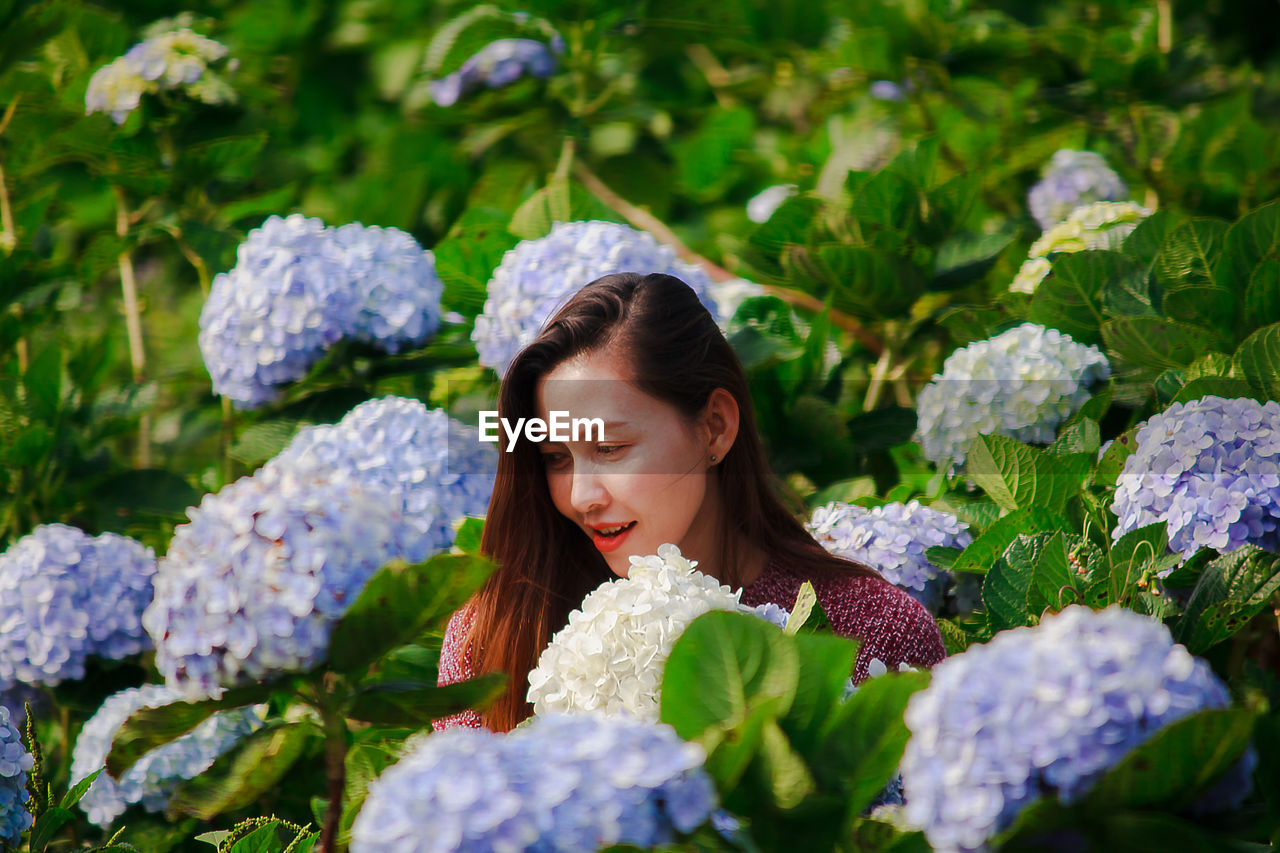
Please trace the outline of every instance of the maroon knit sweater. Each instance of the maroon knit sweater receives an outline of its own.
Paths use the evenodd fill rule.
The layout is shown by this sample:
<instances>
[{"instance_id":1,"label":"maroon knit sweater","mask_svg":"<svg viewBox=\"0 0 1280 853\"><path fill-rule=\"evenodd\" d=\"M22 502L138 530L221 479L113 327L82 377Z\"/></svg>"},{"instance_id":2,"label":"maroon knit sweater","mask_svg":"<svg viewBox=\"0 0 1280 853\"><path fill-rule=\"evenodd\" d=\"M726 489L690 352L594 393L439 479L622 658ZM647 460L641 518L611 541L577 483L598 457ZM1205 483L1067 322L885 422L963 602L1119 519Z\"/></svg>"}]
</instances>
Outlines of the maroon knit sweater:
<instances>
[{"instance_id":1,"label":"maroon knit sweater","mask_svg":"<svg viewBox=\"0 0 1280 853\"><path fill-rule=\"evenodd\" d=\"M880 660L891 672L904 663L914 667L931 667L945 657L941 635L929 612L906 593L878 576L851 575L809 577L832 628L836 633L862 640L853 674L856 684L866 678L871 660ZM771 602L787 609L791 607L806 576L786 566L775 556L756 580L742 590L741 603L752 607ZM471 607L467 606L453 613L444 636L437 683L445 686L474 676L470 652L463 654L462 644L475 619ZM453 726L483 727L479 715L473 711L466 711L434 722L436 731Z\"/></svg>"}]
</instances>

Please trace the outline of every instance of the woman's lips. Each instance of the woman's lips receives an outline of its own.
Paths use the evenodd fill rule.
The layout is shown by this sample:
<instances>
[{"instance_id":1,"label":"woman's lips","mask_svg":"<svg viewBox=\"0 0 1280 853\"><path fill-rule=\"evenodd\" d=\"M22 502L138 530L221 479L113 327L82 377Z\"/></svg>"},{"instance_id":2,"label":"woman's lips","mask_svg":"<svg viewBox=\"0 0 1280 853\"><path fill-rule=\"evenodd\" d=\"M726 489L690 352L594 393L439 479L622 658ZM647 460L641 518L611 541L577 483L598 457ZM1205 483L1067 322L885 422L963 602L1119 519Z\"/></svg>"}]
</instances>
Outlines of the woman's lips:
<instances>
[{"instance_id":1,"label":"woman's lips","mask_svg":"<svg viewBox=\"0 0 1280 853\"><path fill-rule=\"evenodd\" d=\"M627 527L617 534L610 536L597 532L593 531L592 535L592 539L597 548L602 552L610 552L617 549L623 543L635 526L636 522L632 521Z\"/></svg>"}]
</instances>

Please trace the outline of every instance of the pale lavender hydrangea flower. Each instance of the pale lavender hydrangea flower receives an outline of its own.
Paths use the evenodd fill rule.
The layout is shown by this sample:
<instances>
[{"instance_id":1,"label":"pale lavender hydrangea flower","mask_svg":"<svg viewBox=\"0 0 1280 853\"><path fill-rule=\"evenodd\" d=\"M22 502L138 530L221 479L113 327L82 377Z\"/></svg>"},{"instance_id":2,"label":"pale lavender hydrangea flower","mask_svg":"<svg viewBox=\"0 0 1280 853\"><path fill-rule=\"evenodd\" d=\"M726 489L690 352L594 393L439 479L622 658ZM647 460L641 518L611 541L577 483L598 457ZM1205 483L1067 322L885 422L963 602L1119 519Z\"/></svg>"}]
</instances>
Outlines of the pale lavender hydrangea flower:
<instances>
[{"instance_id":1,"label":"pale lavender hydrangea flower","mask_svg":"<svg viewBox=\"0 0 1280 853\"><path fill-rule=\"evenodd\" d=\"M341 468L370 492L392 499L399 514L405 551L397 555L415 564L453 545L456 522L465 516L484 516L492 493L497 464L497 450L478 440L478 431L450 417L443 409L428 409L420 401L394 396L367 401L352 409L338 424L305 427L270 464L294 471L313 469L320 473Z\"/></svg>"},{"instance_id":2,"label":"pale lavender hydrangea flower","mask_svg":"<svg viewBox=\"0 0 1280 853\"><path fill-rule=\"evenodd\" d=\"M563 39L556 33L548 44L537 40L524 38L506 38L493 41L469 58L454 72L430 83L430 91L435 104L444 107L452 106L461 98L482 87L494 89L509 85L525 75L541 78L549 77L557 68L557 55L564 51Z\"/></svg>"},{"instance_id":3,"label":"pale lavender hydrangea flower","mask_svg":"<svg viewBox=\"0 0 1280 853\"><path fill-rule=\"evenodd\" d=\"M170 32L161 33L136 44L122 56L97 71L90 80L85 97L86 113L107 112L116 124L123 124L130 112L138 107L143 94L165 91L179 91L202 102L211 104L233 102L236 96L234 90L219 76L210 72L210 64L225 58L229 50L222 44L183 27Z\"/></svg>"},{"instance_id":4,"label":"pale lavender hydrangea flower","mask_svg":"<svg viewBox=\"0 0 1280 853\"><path fill-rule=\"evenodd\" d=\"M177 527L156 579L154 600L143 614L143 625L156 641L156 665L169 687L190 700L220 695L221 688L266 679L282 673L308 669L324 660L331 630L373 574L404 550L412 531L404 525L394 501L365 485L346 468L293 470L271 464L203 498L199 506L188 510L190 521Z\"/></svg>"},{"instance_id":5,"label":"pale lavender hydrangea flower","mask_svg":"<svg viewBox=\"0 0 1280 853\"><path fill-rule=\"evenodd\" d=\"M967 445L977 436L999 434L1030 443L1051 443L1059 425L1072 416L1090 396L1090 386L1110 376L1110 364L1098 348L1081 344L1059 331L1027 322L988 340L976 342L953 352L944 362L942 374L937 374L917 397L918 426L916 435L926 458L939 465L947 465L953 471L965 461Z\"/></svg>"},{"instance_id":6,"label":"pale lavender hydrangea flower","mask_svg":"<svg viewBox=\"0 0 1280 853\"><path fill-rule=\"evenodd\" d=\"M928 548L938 546L964 548L974 540L966 524L951 514L923 506L914 500L908 503L894 502L871 509L836 501L814 509L806 527L825 548L835 554L860 562L877 570L885 579L899 587L936 613L952 576L930 563L924 554Z\"/></svg>"},{"instance_id":7,"label":"pale lavender hydrangea flower","mask_svg":"<svg viewBox=\"0 0 1280 853\"><path fill-rule=\"evenodd\" d=\"M540 716L508 735L457 727L411 742L407 753L370 785L368 797L352 828L352 853L428 853L459 850L530 850L542 853L585 853L620 843L649 848L673 842L677 832L689 833L707 821L717 804L714 787L702 767L706 753L696 744L684 742L665 724L585 714Z\"/></svg>"},{"instance_id":8,"label":"pale lavender hydrangea flower","mask_svg":"<svg viewBox=\"0 0 1280 853\"><path fill-rule=\"evenodd\" d=\"M1280 551L1280 534L1276 533L1280 515L1280 403L1207 396L1199 400L1173 404L1144 423L1137 432L1135 448L1118 476L1112 510L1119 519L1112 536L1117 539L1130 531L1159 521L1167 524L1170 550L1188 558L1203 546L1226 553L1248 543L1272 551Z\"/></svg>"},{"instance_id":9,"label":"pale lavender hydrangea flower","mask_svg":"<svg viewBox=\"0 0 1280 853\"><path fill-rule=\"evenodd\" d=\"M1228 691L1207 665L1171 639L1168 629L1157 621L1118 606L1096 612L1074 604L1033 627L1011 628L934 666L930 685L910 699L904 719L911 733L902 762L907 822L923 830L932 848L942 853L986 850L989 839L1009 826L1021 810L1042 796L1054 796L1067 805L1080 799L1101 775L1163 727L1197 711L1229 705ZM1235 790L1232 805L1237 805L1248 792L1247 784Z\"/></svg>"},{"instance_id":10,"label":"pale lavender hydrangea flower","mask_svg":"<svg viewBox=\"0 0 1280 853\"><path fill-rule=\"evenodd\" d=\"M517 353L534 339L545 322L578 290L598 277L617 272L664 273L679 278L692 288L714 319L718 319L709 276L699 267L681 261L672 249L657 242L650 234L619 224L601 221L556 222L547 237L523 241L507 252L493 274L482 313L476 319L472 334L481 362L502 376Z\"/></svg>"},{"instance_id":11,"label":"pale lavender hydrangea flower","mask_svg":"<svg viewBox=\"0 0 1280 853\"><path fill-rule=\"evenodd\" d=\"M265 705L218 712L199 724L188 733L145 754L117 780L103 771L92 783L78 804L92 823L105 828L131 804L140 803L150 812L162 811L180 782L194 778L213 764L216 759L261 725ZM103 767L117 732L131 714L142 708L158 708L182 700L179 695L162 685L153 684L124 690L108 697L99 709L84 725L76 740L72 756L71 781L72 785Z\"/></svg>"},{"instance_id":12,"label":"pale lavender hydrangea flower","mask_svg":"<svg viewBox=\"0 0 1280 853\"><path fill-rule=\"evenodd\" d=\"M12 723L8 709L0 706L0 843L16 846L19 842L21 834L32 826L33 818L27 807L30 798L26 787L29 771L34 767L34 759L26 750L19 731Z\"/></svg>"},{"instance_id":13,"label":"pale lavender hydrangea flower","mask_svg":"<svg viewBox=\"0 0 1280 853\"><path fill-rule=\"evenodd\" d=\"M115 660L139 653L151 645L141 625L141 613L150 601L158 562L152 549L113 532L92 537L77 528L63 524L45 524L18 540L0 558L0 600L4 600L4 618L0 622L0 688L18 683L55 685L64 680L84 677L86 659L92 656Z\"/></svg>"},{"instance_id":14,"label":"pale lavender hydrangea flower","mask_svg":"<svg viewBox=\"0 0 1280 853\"><path fill-rule=\"evenodd\" d=\"M1032 215L1042 230L1047 230L1063 220L1079 206L1101 201L1111 202L1120 200L1128 194L1128 188L1118 174L1110 168L1101 156L1093 152L1062 149L1054 154L1041 179L1029 191L1028 202Z\"/></svg>"}]
</instances>

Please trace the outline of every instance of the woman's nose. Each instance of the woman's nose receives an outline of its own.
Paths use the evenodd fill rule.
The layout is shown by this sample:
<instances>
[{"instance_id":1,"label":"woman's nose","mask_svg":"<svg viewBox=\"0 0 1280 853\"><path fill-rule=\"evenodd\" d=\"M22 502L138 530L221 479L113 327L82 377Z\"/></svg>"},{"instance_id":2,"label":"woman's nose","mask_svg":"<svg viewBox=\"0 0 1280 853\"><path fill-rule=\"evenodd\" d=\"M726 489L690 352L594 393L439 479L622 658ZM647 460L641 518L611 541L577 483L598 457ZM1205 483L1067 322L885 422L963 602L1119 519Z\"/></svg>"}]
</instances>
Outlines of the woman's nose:
<instances>
[{"instance_id":1,"label":"woman's nose","mask_svg":"<svg viewBox=\"0 0 1280 853\"><path fill-rule=\"evenodd\" d=\"M570 502L575 511L584 514L608 504L608 492L603 486L597 473L588 467L577 467L572 475Z\"/></svg>"}]
</instances>

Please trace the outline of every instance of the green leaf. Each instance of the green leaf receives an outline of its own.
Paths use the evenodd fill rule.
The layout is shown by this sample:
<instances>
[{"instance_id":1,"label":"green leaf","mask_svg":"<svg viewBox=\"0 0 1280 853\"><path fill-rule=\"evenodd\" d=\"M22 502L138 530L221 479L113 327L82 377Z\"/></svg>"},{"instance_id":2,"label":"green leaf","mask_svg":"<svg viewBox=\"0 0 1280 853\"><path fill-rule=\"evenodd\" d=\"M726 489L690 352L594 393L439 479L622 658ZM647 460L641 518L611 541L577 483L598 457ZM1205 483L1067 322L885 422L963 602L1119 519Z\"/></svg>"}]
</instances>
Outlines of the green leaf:
<instances>
[{"instance_id":1,"label":"green leaf","mask_svg":"<svg viewBox=\"0 0 1280 853\"><path fill-rule=\"evenodd\" d=\"M36 418L51 422L55 420L61 406L63 387L62 349L55 341L37 350L32 358L23 377L23 384L32 413Z\"/></svg>"},{"instance_id":2,"label":"green leaf","mask_svg":"<svg viewBox=\"0 0 1280 853\"><path fill-rule=\"evenodd\" d=\"M1280 201L1272 201L1253 210L1232 225L1225 236L1223 250L1214 273L1216 280L1238 293L1245 292L1258 266L1266 261L1280 259Z\"/></svg>"},{"instance_id":3,"label":"green leaf","mask_svg":"<svg viewBox=\"0 0 1280 853\"><path fill-rule=\"evenodd\" d=\"M105 763L107 773L116 780L144 754L185 734L218 711L264 702L274 688L274 684L257 684L224 691L220 699L195 702L175 702L156 708L142 708L134 712L117 731Z\"/></svg>"},{"instance_id":4,"label":"green leaf","mask_svg":"<svg viewBox=\"0 0 1280 853\"><path fill-rule=\"evenodd\" d=\"M1004 552L1019 534L1059 530L1067 527L1067 522L1058 512L1037 506L1010 513L998 519L964 549L953 565L953 570L959 572L985 573Z\"/></svg>"},{"instance_id":5,"label":"green leaf","mask_svg":"<svg viewBox=\"0 0 1280 853\"><path fill-rule=\"evenodd\" d=\"M103 481L93 492L95 506L104 513L126 516L142 513L185 520L187 508L197 505L201 499L201 493L191 486L185 478L164 469L139 469L117 473Z\"/></svg>"},{"instance_id":6,"label":"green leaf","mask_svg":"<svg viewBox=\"0 0 1280 853\"><path fill-rule=\"evenodd\" d=\"M1218 219L1196 219L1181 225L1168 235L1153 263L1152 272L1165 290L1163 309L1166 315L1180 321L1218 323L1230 320L1235 310L1235 297L1231 288L1223 286L1215 280L1213 268L1220 256L1228 224Z\"/></svg>"},{"instance_id":7,"label":"green leaf","mask_svg":"<svg viewBox=\"0 0 1280 853\"><path fill-rule=\"evenodd\" d=\"M670 146L676 162L676 180L681 189L696 200L707 201L717 198L736 180L741 168L737 162L741 152L750 147L755 130L755 113L744 106L713 107L697 130Z\"/></svg>"},{"instance_id":8,"label":"green leaf","mask_svg":"<svg viewBox=\"0 0 1280 853\"><path fill-rule=\"evenodd\" d=\"M428 43L423 62L423 71L437 78L453 73L469 58L491 42L505 38L530 38L548 43L550 35L549 25L541 18L523 18L515 13L504 11L491 4L483 4L469 9L453 18L439 28Z\"/></svg>"},{"instance_id":9,"label":"green leaf","mask_svg":"<svg viewBox=\"0 0 1280 853\"><path fill-rule=\"evenodd\" d=\"M302 754L319 737L317 729L308 723L284 723L267 727L251 734L233 749L219 757L212 766L193 779L181 783L171 796L166 808L166 815L172 821L185 814L207 822L217 815L250 806L265 793L275 787Z\"/></svg>"},{"instance_id":10,"label":"green leaf","mask_svg":"<svg viewBox=\"0 0 1280 853\"><path fill-rule=\"evenodd\" d=\"M1110 810L1118 807L1141 808L1159 805L1185 807L1212 782L1223 775L1240 757L1248 743L1255 719L1255 713L1244 708L1206 710L1185 717L1163 728L1144 743L1129 753L1094 785L1086 796L1084 807Z\"/></svg>"},{"instance_id":11,"label":"green leaf","mask_svg":"<svg viewBox=\"0 0 1280 853\"><path fill-rule=\"evenodd\" d=\"M767 720L763 725L757 758L752 766L771 798L773 807L783 811L796 808L811 794L815 792L818 786L804 760L793 748L786 735L775 720Z\"/></svg>"},{"instance_id":12,"label":"green leaf","mask_svg":"<svg viewBox=\"0 0 1280 853\"><path fill-rule=\"evenodd\" d=\"M34 853L43 853L56 836L63 826L75 820L75 814L68 809L60 806L45 810L35 822L30 831L30 850Z\"/></svg>"},{"instance_id":13,"label":"green leaf","mask_svg":"<svg viewBox=\"0 0 1280 853\"><path fill-rule=\"evenodd\" d=\"M508 679L504 673L490 673L470 680L442 686L420 682L389 682L375 683L362 688L347 711L348 716L361 721L384 725L419 727L429 725L432 721L469 709L482 711L505 691Z\"/></svg>"},{"instance_id":14,"label":"green leaf","mask_svg":"<svg viewBox=\"0 0 1280 853\"><path fill-rule=\"evenodd\" d=\"M1103 454L1097 465L1094 481L1096 485L1107 487L1113 487L1124 466L1126 461L1136 448L1138 427L1134 427L1114 439Z\"/></svg>"},{"instance_id":15,"label":"green leaf","mask_svg":"<svg viewBox=\"0 0 1280 853\"><path fill-rule=\"evenodd\" d=\"M1150 216L1142 220L1135 229L1125 240L1120 248L1121 252L1138 263L1145 269L1153 264L1167 236L1179 226L1185 218L1183 214L1177 213L1169 209L1163 208L1157 210Z\"/></svg>"},{"instance_id":16,"label":"green leaf","mask_svg":"<svg viewBox=\"0 0 1280 853\"><path fill-rule=\"evenodd\" d=\"M1247 397L1251 395L1251 386L1245 380L1216 376L1206 376L1194 379L1188 382L1180 388L1170 401L1184 403L1198 400L1210 395L1228 398Z\"/></svg>"},{"instance_id":17,"label":"green leaf","mask_svg":"<svg viewBox=\"0 0 1280 853\"><path fill-rule=\"evenodd\" d=\"M767 283L780 284L795 287L795 283L788 280L788 273L782 262L782 257L794 247L803 247L812 222L825 205L819 198L803 195L797 195L784 200L769 219L749 234L743 256L755 271L757 280Z\"/></svg>"},{"instance_id":18,"label":"green leaf","mask_svg":"<svg viewBox=\"0 0 1280 853\"><path fill-rule=\"evenodd\" d=\"M1146 274L1138 265L1118 252L1100 251L1085 251L1058 256L1053 263L1052 274L1038 285L1031 301L1029 318L1032 322L1061 331L1079 342L1094 344L1101 342L1101 326L1105 322L1104 301L1108 294L1126 294L1144 291L1146 286Z\"/></svg>"},{"instance_id":19,"label":"green leaf","mask_svg":"<svg viewBox=\"0 0 1280 853\"><path fill-rule=\"evenodd\" d=\"M961 548L949 546L933 546L925 550L925 557L930 563L943 570L950 570L963 552Z\"/></svg>"},{"instance_id":20,"label":"green leaf","mask_svg":"<svg viewBox=\"0 0 1280 853\"><path fill-rule=\"evenodd\" d=\"M72 786L68 790L61 800L59 804L63 809L69 809L76 805L82 798L94 781L101 773L105 772L105 768L99 768L81 779Z\"/></svg>"},{"instance_id":21,"label":"green leaf","mask_svg":"<svg viewBox=\"0 0 1280 853\"><path fill-rule=\"evenodd\" d=\"M1109 320L1102 325L1102 337L1108 348L1122 358L1139 366L1161 370L1189 365L1207 350L1221 349L1224 343L1222 335L1205 327L1153 317L1122 317Z\"/></svg>"},{"instance_id":22,"label":"green leaf","mask_svg":"<svg viewBox=\"0 0 1280 853\"><path fill-rule=\"evenodd\" d=\"M1080 596L1076 586L1076 577L1067 557L1082 541L1061 532L1030 535L1021 535L1009 546L1004 555L1004 561L1021 575L1029 574L1030 580L1025 596L1025 612L1029 615L1037 615L1045 609L1056 611L1079 600Z\"/></svg>"},{"instance_id":23,"label":"green leaf","mask_svg":"<svg viewBox=\"0 0 1280 853\"><path fill-rule=\"evenodd\" d=\"M330 664L336 671L353 673L365 667L389 651L412 641L424 630L461 606L487 579L495 567L492 562L474 555L440 554L416 566L396 560L372 577L335 627L330 639Z\"/></svg>"},{"instance_id":24,"label":"green leaf","mask_svg":"<svg viewBox=\"0 0 1280 853\"><path fill-rule=\"evenodd\" d=\"M547 235L555 223L586 220L620 221L621 217L575 181L566 179L555 179L533 193L513 214L507 230L513 235L521 239L537 239Z\"/></svg>"},{"instance_id":25,"label":"green leaf","mask_svg":"<svg viewBox=\"0 0 1280 853\"><path fill-rule=\"evenodd\" d=\"M1006 436L978 436L969 445L966 457L965 474L985 491L990 498L1003 508L1010 511L1035 507L1058 510L1078 488L1067 469L1054 457Z\"/></svg>"},{"instance_id":26,"label":"green leaf","mask_svg":"<svg viewBox=\"0 0 1280 853\"><path fill-rule=\"evenodd\" d=\"M916 410L904 407L892 406L864 412L848 420L848 439L859 453L870 453L891 448L911 441L916 429L917 421Z\"/></svg>"},{"instance_id":27,"label":"green leaf","mask_svg":"<svg viewBox=\"0 0 1280 853\"><path fill-rule=\"evenodd\" d=\"M1089 418L1083 418L1062 429L1054 443L1047 448L1048 452L1060 457L1067 454L1082 453L1094 454L1095 458L1101 444L1100 426L1096 420Z\"/></svg>"},{"instance_id":28,"label":"green leaf","mask_svg":"<svg viewBox=\"0 0 1280 853\"><path fill-rule=\"evenodd\" d=\"M1154 568L1154 564L1168 553L1167 525L1163 522L1157 522L1126 532L1112 547L1110 553L1111 568L1109 593L1111 601L1119 600L1132 589L1141 576Z\"/></svg>"},{"instance_id":29,"label":"green leaf","mask_svg":"<svg viewBox=\"0 0 1280 853\"><path fill-rule=\"evenodd\" d=\"M792 256L799 269L827 287L834 289L834 306L845 312L872 319L896 315L907 309L924 290L924 280L919 270L899 256L885 249L837 244L819 245L811 254L807 251Z\"/></svg>"},{"instance_id":30,"label":"green leaf","mask_svg":"<svg viewBox=\"0 0 1280 853\"><path fill-rule=\"evenodd\" d=\"M983 581L981 595L991 625L996 631L1032 624L1035 620L1028 612L1028 596L1033 578L1033 569L1022 563L1011 563L1006 560L998 560L991 566Z\"/></svg>"},{"instance_id":31,"label":"green leaf","mask_svg":"<svg viewBox=\"0 0 1280 853\"><path fill-rule=\"evenodd\" d=\"M1248 337L1235 352L1234 360L1237 368L1257 394L1268 400L1280 400L1280 322L1259 329Z\"/></svg>"},{"instance_id":32,"label":"green leaf","mask_svg":"<svg viewBox=\"0 0 1280 853\"><path fill-rule=\"evenodd\" d=\"M464 554L480 556L480 545L482 538L485 519L481 517L466 516L458 524L453 544L453 548Z\"/></svg>"},{"instance_id":33,"label":"green leaf","mask_svg":"<svg viewBox=\"0 0 1280 853\"><path fill-rule=\"evenodd\" d=\"M1004 230L989 234L962 233L948 238L938 247L934 262L932 277L929 286L931 290L952 290L960 288L980 279L993 267L999 256L1018 235L1015 230Z\"/></svg>"},{"instance_id":34,"label":"green leaf","mask_svg":"<svg viewBox=\"0 0 1280 853\"><path fill-rule=\"evenodd\" d=\"M1269 324L1280 322L1280 260L1269 258L1260 263L1253 271L1244 298L1244 314L1251 326Z\"/></svg>"},{"instance_id":35,"label":"green leaf","mask_svg":"<svg viewBox=\"0 0 1280 853\"><path fill-rule=\"evenodd\" d=\"M817 748L822 729L829 715L841 699L848 678L853 671L859 645L856 641L830 633L824 634L802 633L794 636L799 653L800 665L795 698L785 717L779 722L793 745L802 755L811 756Z\"/></svg>"},{"instance_id":36,"label":"green leaf","mask_svg":"<svg viewBox=\"0 0 1280 853\"><path fill-rule=\"evenodd\" d=\"M1266 606L1272 595L1280 590L1280 555L1249 545L1245 545L1210 562L1202 572L1186 606L1184 614L1173 627L1174 638L1185 645L1194 654L1200 654L1231 636Z\"/></svg>"},{"instance_id":37,"label":"green leaf","mask_svg":"<svg viewBox=\"0 0 1280 853\"><path fill-rule=\"evenodd\" d=\"M947 655L955 655L961 653L976 640L953 621L949 619L937 619L936 623L941 633Z\"/></svg>"},{"instance_id":38,"label":"green leaf","mask_svg":"<svg viewBox=\"0 0 1280 853\"><path fill-rule=\"evenodd\" d=\"M801 585L794 603L790 610L784 631L789 636L793 636L803 629L813 632L829 629L829 623L819 602L812 583L806 580Z\"/></svg>"}]
</instances>

